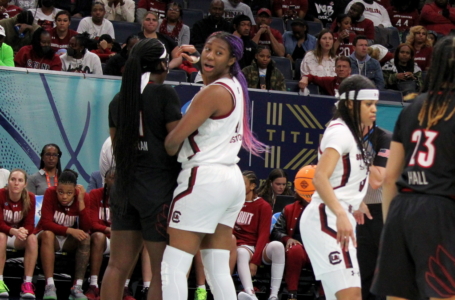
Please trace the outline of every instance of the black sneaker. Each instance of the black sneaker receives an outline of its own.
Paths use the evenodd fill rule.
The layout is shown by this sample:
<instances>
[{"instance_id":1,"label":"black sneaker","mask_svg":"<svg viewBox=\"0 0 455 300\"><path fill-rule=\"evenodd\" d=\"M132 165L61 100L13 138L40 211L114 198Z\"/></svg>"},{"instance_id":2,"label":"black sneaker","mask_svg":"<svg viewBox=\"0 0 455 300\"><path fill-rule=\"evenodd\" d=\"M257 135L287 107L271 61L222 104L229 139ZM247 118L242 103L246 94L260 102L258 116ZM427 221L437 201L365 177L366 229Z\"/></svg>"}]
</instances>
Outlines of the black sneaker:
<instances>
[{"instance_id":1,"label":"black sneaker","mask_svg":"<svg viewBox=\"0 0 455 300\"><path fill-rule=\"evenodd\" d=\"M141 290L142 296L141 300L142 299L143 300L147 300L147 298L149 287L145 287Z\"/></svg>"}]
</instances>

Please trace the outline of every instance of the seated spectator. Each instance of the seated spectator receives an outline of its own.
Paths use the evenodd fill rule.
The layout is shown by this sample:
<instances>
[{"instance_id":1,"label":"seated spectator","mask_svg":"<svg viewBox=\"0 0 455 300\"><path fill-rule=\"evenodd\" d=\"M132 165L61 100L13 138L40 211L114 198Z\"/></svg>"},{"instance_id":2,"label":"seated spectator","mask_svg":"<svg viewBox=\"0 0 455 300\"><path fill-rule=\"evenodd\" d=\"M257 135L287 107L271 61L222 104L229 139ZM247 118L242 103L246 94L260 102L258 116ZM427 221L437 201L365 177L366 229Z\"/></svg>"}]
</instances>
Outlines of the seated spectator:
<instances>
[{"instance_id":1,"label":"seated spectator","mask_svg":"<svg viewBox=\"0 0 455 300\"><path fill-rule=\"evenodd\" d=\"M84 295L82 289L82 285L87 266L89 262L90 244L90 239L88 233L91 227L90 214L90 202L83 186L77 183L78 173L67 169L62 172L59 177L57 186L47 189L44 195L41 212L41 217L35 229L35 233L38 237L40 248L41 263L46 283L43 299L57 299L56 289L53 277L54 272L55 251L76 251L74 284L70 292L70 299L87 299Z\"/></svg>"},{"instance_id":2,"label":"seated spectator","mask_svg":"<svg viewBox=\"0 0 455 300\"><path fill-rule=\"evenodd\" d=\"M372 58L376 59L380 63L381 67L385 65L387 62L394 58L394 54L389 51L385 46L379 44L375 44L370 46L369 45L367 52L371 57Z\"/></svg>"},{"instance_id":3,"label":"seated spectator","mask_svg":"<svg viewBox=\"0 0 455 300\"><path fill-rule=\"evenodd\" d=\"M334 47L336 52L338 56L350 56L354 51L353 42L356 36L355 32L351 31L351 18L346 14L342 14L337 17L337 25L335 28L333 36L334 36Z\"/></svg>"},{"instance_id":4,"label":"seated spectator","mask_svg":"<svg viewBox=\"0 0 455 300\"><path fill-rule=\"evenodd\" d=\"M203 19L199 21L194 24L191 30L191 34L190 43L201 53L206 40L213 32L222 31L231 32L231 24L223 18L224 10L224 5L223 1L219 0L212 0L210 6L209 11L209 15Z\"/></svg>"},{"instance_id":5,"label":"seated spectator","mask_svg":"<svg viewBox=\"0 0 455 300\"><path fill-rule=\"evenodd\" d=\"M428 30L427 38L431 43L431 44L433 48L436 43L438 39L438 37L437 33L431 30L429 32Z\"/></svg>"},{"instance_id":6,"label":"seated spectator","mask_svg":"<svg viewBox=\"0 0 455 300\"><path fill-rule=\"evenodd\" d=\"M269 238L270 232L270 225L272 217L272 211L270 205L263 199L257 196L256 190L257 186L257 177L254 172L250 171L242 172L244 178L246 191L245 202L238 216L234 226L233 233L237 240L237 271L241 282L243 286L243 291L239 293L238 300L257 300L251 277L255 276L258 268L263 263L269 265L271 264L271 278L270 282L271 288L269 299L277 300L283 274L285 261L285 253L283 243L275 241L270 242Z\"/></svg>"},{"instance_id":7,"label":"seated spectator","mask_svg":"<svg viewBox=\"0 0 455 300\"><path fill-rule=\"evenodd\" d=\"M300 0L296 1L290 0L273 0L273 10L276 16L283 18L284 22L288 22L290 20L294 20L298 18L303 19L306 15L308 11L308 0Z\"/></svg>"},{"instance_id":8,"label":"seated spectator","mask_svg":"<svg viewBox=\"0 0 455 300\"><path fill-rule=\"evenodd\" d=\"M34 24L33 17L32 13L28 11L23 11L16 16L8 19L0 20L0 24L5 30L6 35L4 42L13 48L13 51L16 52L21 48L26 45L30 45L32 40L32 36L34 32L40 26Z\"/></svg>"},{"instance_id":9,"label":"seated spectator","mask_svg":"<svg viewBox=\"0 0 455 300\"><path fill-rule=\"evenodd\" d=\"M90 174L89 184L88 184L86 192L89 193L93 190L96 189L102 188L103 187L102 178L100 171L95 171Z\"/></svg>"},{"instance_id":10,"label":"seated spectator","mask_svg":"<svg viewBox=\"0 0 455 300\"><path fill-rule=\"evenodd\" d=\"M25 171L21 169L14 169L10 174L8 181L8 187L0 189L0 209L2 213L0 215L0 268L1 272L0 289L0 297L9 297L8 289L3 280L3 272L6 259L6 249L25 250L23 265L24 269L24 281L21 286L21 299L26 298L35 298L34 287L32 281L38 254L37 238L34 234L35 202L35 195L27 191L26 187L27 183L27 175Z\"/></svg>"},{"instance_id":11,"label":"seated spectator","mask_svg":"<svg viewBox=\"0 0 455 300\"><path fill-rule=\"evenodd\" d=\"M9 175L10 175L10 171L0 166L0 188L4 188L8 183Z\"/></svg>"},{"instance_id":12,"label":"seated spectator","mask_svg":"<svg viewBox=\"0 0 455 300\"><path fill-rule=\"evenodd\" d=\"M378 61L372 58L368 54L368 42L366 36L358 35L354 41L355 51L350 55L351 63L351 74L359 74L364 76L371 80L376 86L380 90L384 90L384 80L382 70L380 65Z\"/></svg>"},{"instance_id":13,"label":"seated spectator","mask_svg":"<svg viewBox=\"0 0 455 300\"><path fill-rule=\"evenodd\" d=\"M234 30L233 35L242 38L244 48L243 57L238 61L241 68L243 69L251 64L255 56L257 48L257 44L251 40L250 33L251 28L252 24L251 25L251 20L248 16L244 15L238 15L233 19L232 23Z\"/></svg>"},{"instance_id":14,"label":"seated spectator","mask_svg":"<svg viewBox=\"0 0 455 300\"><path fill-rule=\"evenodd\" d=\"M314 36L308 34L308 26L305 20L301 19L296 19L291 22L291 27L292 31L286 31L283 35L283 41L285 49L285 56L293 62L298 59L302 59L308 51L314 50L316 48L317 40Z\"/></svg>"},{"instance_id":15,"label":"seated spectator","mask_svg":"<svg viewBox=\"0 0 455 300\"><path fill-rule=\"evenodd\" d=\"M91 15L92 2L94 1L90 0L58 0L55 4L56 7L63 10L70 12L71 16L75 18L83 18ZM21 1L23 0L19 0L17 1Z\"/></svg>"},{"instance_id":16,"label":"seated spectator","mask_svg":"<svg viewBox=\"0 0 455 300\"><path fill-rule=\"evenodd\" d=\"M8 45L4 42L5 38L5 32L4 28L0 25L0 66L14 67L14 56L13 49ZM0 188L2 188L1 184Z\"/></svg>"},{"instance_id":17,"label":"seated spectator","mask_svg":"<svg viewBox=\"0 0 455 300\"><path fill-rule=\"evenodd\" d=\"M423 6L421 13L420 24L426 27L427 30L433 30L439 34L448 35L455 27L455 8L451 7L448 0L435 0L431 3L428 3Z\"/></svg>"},{"instance_id":18,"label":"seated spectator","mask_svg":"<svg viewBox=\"0 0 455 300\"><path fill-rule=\"evenodd\" d=\"M22 10L23 9L19 7L8 3L10 1L6 0L1 0L0 3L0 19L7 19L15 16L21 12Z\"/></svg>"},{"instance_id":19,"label":"seated spectator","mask_svg":"<svg viewBox=\"0 0 455 300\"><path fill-rule=\"evenodd\" d=\"M55 27L55 17L58 12L62 10L54 7L55 3L55 0L39 0L38 2L40 3L40 7L36 8L31 8L28 10L32 13L34 17L35 23L47 30L49 30Z\"/></svg>"},{"instance_id":20,"label":"seated spectator","mask_svg":"<svg viewBox=\"0 0 455 300\"><path fill-rule=\"evenodd\" d=\"M276 196L281 195L292 195L294 194L288 185L288 177L286 172L282 169L273 169L264 183L259 186L257 195L261 197L269 203L273 207L276 201Z\"/></svg>"},{"instance_id":21,"label":"seated spectator","mask_svg":"<svg viewBox=\"0 0 455 300\"><path fill-rule=\"evenodd\" d=\"M71 21L71 17L69 12L63 10L58 12L55 18L56 27L49 30L51 37L51 47L59 56L66 52L67 47L68 49L69 40L74 36L78 34L77 32L69 28Z\"/></svg>"},{"instance_id":22,"label":"seated spectator","mask_svg":"<svg viewBox=\"0 0 455 300\"><path fill-rule=\"evenodd\" d=\"M372 0L352 0L347 6L345 10L345 14L349 12L351 6L355 3L362 3L365 8L363 14L365 18L371 20L375 26L385 28L392 27L391 21L387 11L383 6Z\"/></svg>"},{"instance_id":23,"label":"seated spectator","mask_svg":"<svg viewBox=\"0 0 455 300\"><path fill-rule=\"evenodd\" d=\"M59 147L55 144L46 144L42 149L40 156L40 162L39 171L31 175L27 183L27 190L32 193L36 195L44 195L46 189L53 186L57 186L58 182L58 177L61 172L61 164L60 160L62 153Z\"/></svg>"},{"instance_id":24,"label":"seated spectator","mask_svg":"<svg viewBox=\"0 0 455 300\"><path fill-rule=\"evenodd\" d=\"M26 11L31 8L36 8L36 0L12 0L8 2L10 3L8 4L13 5L19 7L23 10L21 11Z\"/></svg>"},{"instance_id":25,"label":"seated spectator","mask_svg":"<svg viewBox=\"0 0 455 300\"><path fill-rule=\"evenodd\" d=\"M327 29L323 29L319 35L318 38L316 49L307 53L304 58L301 65L301 75L304 76L311 74L311 75L323 77L332 76L336 76L335 69L335 60L336 56L333 39L333 34Z\"/></svg>"},{"instance_id":26,"label":"seated spectator","mask_svg":"<svg viewBox=\"0 0 455 300\"><path fill-rule=\"evenodd\" d=\"M365 35L371 44L373 43L375 36L375 31L373 22L364 16L365 6L362 2L355 2L351 7L347 13L351 18L351 30L357 35ZM337 22L333 22L332 29L336 26Z\"/></svg>"},{"instance_id":27,"label":"seated spectator","mask_svg":"<svg viewBox=\"0 0 455 300\"><path fill-rule=\"evenodd\" d=\"M387 8L387 10L393 26L397 28L400 33L402 33L407 30L414 26L419 25L420 20L420 16L417 8L418 2L413 0L404 0L402 1L395 1L394 5Z\"/></svg>"},{"instance_id":28,"label":"seated spectator","mask_svg":"<svg viewBox=\"0 0 455 300\"><path fill-rule=\"evenodd\" d=\"M250 66L244 68L242 71L244 74L248 84L248 88L254 88L258 89L271 90L286 91L285 79L282 73L275 66L275 62L271 58L271 52L269 48L263 45L257 47L258 49L255 58Z\"/></svg>"},{"instance_id":29,"label":"seated spectator","mask_svg":"<svg viewBox=\"0 0 455 300\"><path fill-rule=\"evenodd\" d=\"M47 70L62 71L62 63L58 55L54 51L51 47L51 37L49 32L44 29L45 28L40 27L33 33L32 42L31 46L26 46L22 47L16 55L14 59L16 67L30 68L35 69Z\"/></svg>"},{"instance_id":30,"label":"seated spectator","mask_svg":"<svg viewBox=\"0 0 455 300\"><path fill-rule=\"evenodd\" d=\"M424 27L419 25L411 28L409 34L406 39L406 43L410 45L414 48L415 52L415 56L414 61L417 63L421 70L426 71L429 69L431 61L433 49L431 41L428 38L428 30Z\"/></svg>"},{"instance_id":31,"label":"seated spectator","mask_svg":"<svg viewBox=\"0 0 455 300\"><path fill-rule=\"evenodd\" d=\"M165 13L167 4L167 1L157 0L139 0L139 1L136 13L136 18L137 22L142 23L147 12L154 12L157 16L158 19L161 19L165 17Z\"/></svg>"},{"instance_id":32,"label":"seated spectator","mask_svg":"<svg viewBox=\"0 0 455 300\"><path fill-rule=\"evenodd\" d=\"M299 82L299 86L301 89L305 89L309 83L314 83L324 89L327 95L335 96L340 84L343 80L351 75L351 62L349 58L345 56L338 56L335 61L335 69L336 77L324 77L314 76L310 74L303 76L301 81Z\"/></svg>"},{"instance_id":33,"label":"seated spectator","mask_svg":"<svg viewBox=\"0 0 455 300\"><path fill-rule=\"evenodd\" d=\"M400 44L395 52L395 57L384 65L382 69L384 78L386 84L386 88L401 91L404 96L410 93L418 93L422 84L422 71L414 61L414 50L409 44Z\"/></svg>"},{"instance_id":34,"label":"seated spectator","mask_svg":"<svg viewBox=\"0 0 455 300\"><path fill-rule=\"evenodd\" d=\"M159 20L159 28L158 32L171 38L178 46L187 45L190 43L190 30L188 26L184 24L181 18L182 14L182 6L178 3L172 2L167 5L166 13L166 17Z\"/></svg>"},{"instance_id":35,"label":"seated spectator","mask_svg":"<svg viewBox=\"0 0 455 300\"><path fill-rule=\"evenodd\" d=\"M335 1L329 0L310 0L309 5L308 12L305 19L310 20L316 22L322 22L324 29L327 24L331 24L339 14L344 13L346 6L351 0L339 0Z\"/></svg>"},{"instance_id":36,"label":"seated spectator","mask_svg":"<svg viewBox=\"0 0 455 300\"><path fill-rule=\"evenodd\" d=\"M104 5L106 10L105 18L111 21L115 21L134 22L135 18L135 2L132 0L101 0Z\"/></svg>"},{"instance_id":37,"label":"seated spectator","mask_svg":"<svg viewBox=\"0 0 455 300\"><path fill-rule=\"evenodd\" d=\"M108 60L104 69L104 75L118 76L122 76L125 64L128 57L129 53L134 45L139 41L139 36L135 35L127 37L126 44L119 53L116 54Z\"/></svg>"},{"instance_id":38,"label":"seated spectator","mask_svg":"<svg viewBox=\"0 0 455 300\"><path fill-rule=\"evenodd\" d=\"M83 33L72 37L69 42L67 52L63 54L60 58L62 63L62 71L91 74L103 75L101 63L100 58L95 54L90 52L87 47L90 43L89 34L87 33Z\"/></svg>"},{"instance_id":39,"label":"seated spectator","mask_svg":"<svg viewBox=\"0 0 455 300\"><path fill-rule=\"evenodd\" d=\"M108 20L104 18L106 12L104 4L101 2L96 2L92 5L91 16L83 18L78 25L77 32L81 34L85 32L89 33L90 39L95 39L99 38L103 34L109 34L115 40L115 34L114 29L112 23Z\"/></svg>"},{"instance_id":40,"label":"seated spectator","mask_svg":"<svg viewBox=\"0 0 455 300\"><path fill-rule=\"evenodd\" d=\"M97 41L98 49L90 51L95 54L100 58L101 62L101 63L105 63L110 58L117 54L116 53L111 51L113 46L113 39L107 34L102 34Z\"/></svg>"},{"instance_id":41,"label":"seated spectator","mask_svg":"<svg viewBox=\"0 0 455 300\"><path fill-rule=\"evenodd\" d=\"M249 6L243 3L239 0L222 0L224 3L224 15L223 17L228 21L233 21L233 20L236 16L243 15L248 16L252 24L252 25L256 25L254 19L251 9Z\"/></svg>"},{"instance_id":42,"label":"seated spectator","mask_svg":"<svg viewBox=\"0 0 455 300\"><path fill-rule=\"evenodd\" d=\"M283 37L279 31L270 27L270 24L272 20L272 16L270 10L263 8L258 11L257 19L256 17L257 25L251 27L250 35L253 41L258 45L264 45L268 46L271 50L274 56L278 56L283 57L285 53L285 49L283 43Z\"/></svg>"},{"instance_id":43,"label":"seated spectator","mask_svg":"<svg viewBox=\"0 0 455 300\"><path fill-rule=\"evenodd\" d=\"M385 8L387 9L391 6L391 2L395 0L373 0L376 2L381 5Z\"/></svg>"}]
</instances>

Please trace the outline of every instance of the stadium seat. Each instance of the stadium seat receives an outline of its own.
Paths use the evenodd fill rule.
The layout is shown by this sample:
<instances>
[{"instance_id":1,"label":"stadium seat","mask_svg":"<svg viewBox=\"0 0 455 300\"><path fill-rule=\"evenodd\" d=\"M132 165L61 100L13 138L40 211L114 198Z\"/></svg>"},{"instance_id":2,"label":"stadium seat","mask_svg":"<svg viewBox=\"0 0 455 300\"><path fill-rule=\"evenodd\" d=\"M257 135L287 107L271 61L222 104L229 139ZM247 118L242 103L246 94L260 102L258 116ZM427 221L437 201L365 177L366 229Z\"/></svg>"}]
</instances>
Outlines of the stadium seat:
<instances>
[{"instance_id":1,"label":"stadium seat","mask_svg":"<svg viewBox=\"0 0 455 300\"><path fill-rule=\"evenodd\" d=\"M198 73L199 72L192 72L190 76L190 82L193 83L194 83L194 79L195 80Z\"/></svg>"},{"instance_id":2,"label":"stadium seat","mask_svg":"<svg viewBox=\"0 0 455 300\"><path fill-rule=\"evenodd\" d=\"M427 75L427 73L428 71L422 71L422 81L423 83L425 79Z\"/></svg>"},{"instance_id":3,"label":"stadium seat","mask_svg":"<svg viewBox=\"0 0 455 300\"><path fill-rule=\"evenodd\" d=\"M121 44L126 42L126 41L128 37L129 36L133 34L137 34L141 31L141 27L142 25L138 23L127 22L121 21L111 21L113 25L115 34L115 40Z\"/></svg>"},{"instance_id":4,"label":"stadium seat","mask_svg":"<svg viewBox=\"0 0 455 300\"><path fill-rule=\"evenodd\" d=\"M182 19L184 24L190 27L190 30L194 24L198 21L204 18L204 13L202 10L198 9L183 9L182 12Z\"/></svg>"},{"instance_id":5,"label":"stadium seat","mask_svg":"<svg viewBox=\"0 0 455 300\"><path fill-rule=\"evenodd\" d=\"M284 33L285 29L285 25L283 19L278 17L272 17L272 21L271 22L270 27L277 30L282 34Z\"/></svg>"},{"instance_id":6,"label":"stadium seat","mask_svg":"<svg viewBox=\"0 0 455 300\"><path fill-rule=\"evenodd\" d=\"M295 59L294 66L294 79L296 80L300 80L301 78L301 74L300 70L301 64L303 59L297 59L296 61Z\"/></svg>"},{"instance_id":7,"label":"stadium seat","mask_svg":"<svg viewBox=\"0 0 455 300\"><path fill-rule=\"evenodd\" d=\"M285 78L286 79L291 80L293 79L293 75L291 61L287 58L282 57L272 56L272 58L274 61L276 66L283 74Z\"/></svg>"},{"instance_id":8,"label":"stadium seat","mask_svg":"<svg viewBox=\"0 0 455 300\"><path fill-rule=\"evenodd\" d=\"M401 33L401 42L404 43L406 42L406 39L410 32L409 33L409 29Z\"/></svg>"},{"instance_id":9,"label":"stadium seat","mask_svg":"<svg viewBox=\"0 0 455 300\"><path fill-rule=\"evenodd\" d=\"M308 84L307 88L309 91L311 96L312 95L317 95L321 94L319 92L319 86L312 83L310 83L311 84Z\"/></svg>"},{"instance_id":10,"label":"stadium seat","mask_svg":"<svg viewBox=\"0 0 455 300\"><path fill-rule=\"evenodd\" d=\"M183 82L188 82L188 80L187 73L183 70L178 70L180 69L175 70L173 69L167 74L166 81Z\"/></svg>"},{"instance_id":11,"label":"stadium seat","mask_svg":"<svg viewBox=\"0 0 455 300\"><path fill-rule=\"evenodd\" d=\"M289 92L299 92L300 89L298 85L299 83L299 81L295 80L287 80L287 79L285 80L286 86L286 91Z\"/></svg>"},{"instance_id":12,"label":"stadium seat","mask_svg":"<svg viewBox=\"0 0 455 300\"><path fill-rule=\"evenodd\" d=\"M205 16L206 15L207 15L209 11L211 1L207 0L187 0L187 8L190 9L195 9L202 10Z\"/></svg>"},{"instance_id":13,"label":"stadium seat","mask_svg":"<svg viewBox=\"0 0 455 300\"><path fill-rule=\"evenodd\" d=\"M314 36L316 36L322 31L323 27L322 23L313 22L309 21L307 21L308 27L308 33Z\"/></svg>"},{"instance_id":14,"label":"stadium seat","mask_svg":"<svg viewBox=\"0 0 455 300\"><path fill-rule=\"evenodd\" d=\"M381 90L379 96L379 100L389 101L393 102L397 102L402 103L403 101L403 97L401 92L393 90Z\"/></svg>"},{"instance_id":15,"label":"stadium seat","mask_svg":"<svg viewBox=\"0 0 455 300\"><path fill-rule=\"evenodd\" d=\"M81 18L77 18L73 17L71 18L71 22L69 28L70 29L71 29L75 31L77 31L78 26L81 20Z\"/></svg>"},{"instance_id":16,"label":"stadium seat","mask_svg":"<svg viewBox=\"0 0 455 300\"><path fill-rule=\"evenodd\" d=\"M388 27L389 33L389 43L391 47L390 52L394 53L397 48L400 44L401 42L399 33L397 28L393 27L389 28Z\"/></svg>"}]
</instances>

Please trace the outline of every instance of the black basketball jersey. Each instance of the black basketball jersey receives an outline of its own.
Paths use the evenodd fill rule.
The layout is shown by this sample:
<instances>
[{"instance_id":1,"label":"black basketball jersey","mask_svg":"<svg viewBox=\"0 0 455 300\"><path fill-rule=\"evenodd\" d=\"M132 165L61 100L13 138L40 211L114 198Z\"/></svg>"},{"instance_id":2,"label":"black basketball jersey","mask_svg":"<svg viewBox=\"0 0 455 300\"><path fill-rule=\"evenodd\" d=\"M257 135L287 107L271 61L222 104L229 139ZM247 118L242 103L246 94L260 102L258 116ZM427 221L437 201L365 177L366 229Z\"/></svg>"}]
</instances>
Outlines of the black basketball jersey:
<instances>
[{"instance_id":1,"label":"black basketball jersey","mask_svg":"<svg viewBox=\"0 0 455 300\"><path fill-rule=\"evenodd\" d=\"M405 163L403 172L397 183L398 189L402 191L413 191L417 193L431 194L444 196L455 197L455 116L446 121L442 119L433 127L428 130L423 126L419 126L418 115L425 100L428 95L426 93L419 96L414 103L403 109L397 121L393 136L393 141L401 143L405 151ZM446 112L446 116L455 108L455 102L453 99Z\"/></svg>"}]
</instances>

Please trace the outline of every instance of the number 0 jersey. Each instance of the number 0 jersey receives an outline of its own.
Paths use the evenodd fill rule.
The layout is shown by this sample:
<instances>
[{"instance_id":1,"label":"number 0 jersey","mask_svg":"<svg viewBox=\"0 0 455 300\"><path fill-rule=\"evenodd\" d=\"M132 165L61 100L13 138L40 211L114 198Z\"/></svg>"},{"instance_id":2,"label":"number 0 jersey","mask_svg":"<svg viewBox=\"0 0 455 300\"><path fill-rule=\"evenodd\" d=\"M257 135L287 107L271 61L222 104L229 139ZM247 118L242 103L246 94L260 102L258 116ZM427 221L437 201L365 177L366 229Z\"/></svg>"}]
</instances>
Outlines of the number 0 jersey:
<instances>
[{"instance_id":1,"label":"number 0 jersey","mask_svg":"<svg viewBox=\"0 0 455 300\"><path fill-rule=\"evenodd\" d=\"M244 101L242 87L234 76L233 78L223 78L216 81L209 85L218 85L222 86L228 90L232 97L234 106L231 112L222 116L209 118L194 132L185 140L179 153L178 160L182 165L183 169L201 165L214 164L220 164L227 165L236 164L239 160L238 153L242 144L243 130L243 123Z\"/></svg>"}]
</instances>

